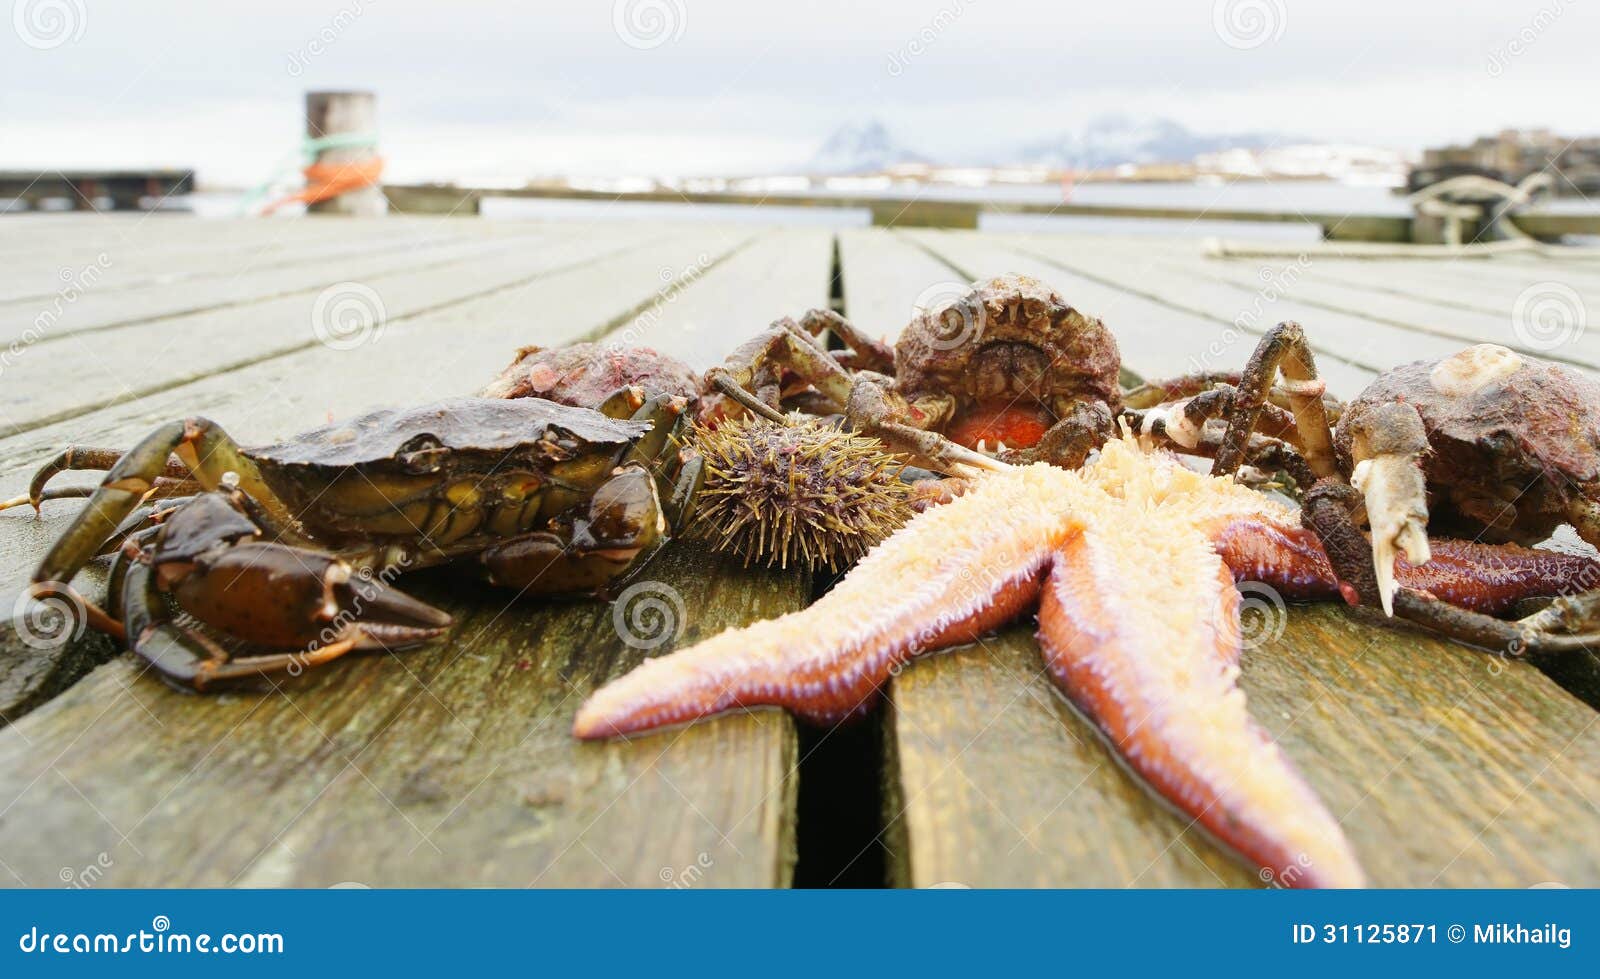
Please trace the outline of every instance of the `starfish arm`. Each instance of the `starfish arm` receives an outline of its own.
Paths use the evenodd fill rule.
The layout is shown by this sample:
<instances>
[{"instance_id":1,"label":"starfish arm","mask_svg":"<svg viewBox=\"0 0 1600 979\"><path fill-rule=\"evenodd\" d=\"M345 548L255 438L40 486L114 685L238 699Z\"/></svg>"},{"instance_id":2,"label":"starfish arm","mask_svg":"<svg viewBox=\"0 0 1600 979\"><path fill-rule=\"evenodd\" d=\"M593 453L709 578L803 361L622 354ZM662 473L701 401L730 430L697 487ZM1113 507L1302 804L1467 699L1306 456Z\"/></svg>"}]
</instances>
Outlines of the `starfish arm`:
<instances>
[{"instance_id":1,"label":"starfish arm","mask_svg":"<svg viewBox=\"0 0 1600 979\"><path fill-rule=\"evenodd\" d=\"M573 733L580 738L610 737L688 721L738 707L780 705L815 723L833 723L867 709L892 670L918 653L968 642L1020 615L1036 603L1041 580L1053 549L1078 529L1052 502L1071 474L1042 465L987 476L971 493L918 517L870 554L829 593L804 610L723 633L687 649L648 662L596 692L577 714Z\"/></svg>"},{"instance_id":2,"label":"starfish arm","mask_svg":"<svg viewBox=\"0 0 1600 979\"><path fill-rule=\"evenodd\" d=\"M1203 535L1158 525L1133 528L1093 523L1059 551L1041 597L1038 638L1054 680L1101 729L1128 765L1160 794L1227 844L1287 886L1361 886L1365 877L1338 824L1277 747L1251 719L1236 683L1240 650L1239 597L1231 575Z\"/></svg>"},{"instance_id":3,"label":"starfish arm","mask_svg":"<svg viewBox=\"0 0 1600 979\"><path fill-rule=\"evenodd\" d=\"M1492 545L1437 537L1431 543L1432 559L1419 567L1398 556L1395 565L1398 585L1428 593L1452 605L1491 615L1503 613L1523 599L1585 592L1600 582L1600 562L1591 557L1512 545ZM1254 515L1227 519L1211 531L1215 547L1238 581L1260 581L1277 589L1288 599L1316 600L1339 597L1341 588L1314 532L1296 524Z\"/></svg>"}]
</instances>

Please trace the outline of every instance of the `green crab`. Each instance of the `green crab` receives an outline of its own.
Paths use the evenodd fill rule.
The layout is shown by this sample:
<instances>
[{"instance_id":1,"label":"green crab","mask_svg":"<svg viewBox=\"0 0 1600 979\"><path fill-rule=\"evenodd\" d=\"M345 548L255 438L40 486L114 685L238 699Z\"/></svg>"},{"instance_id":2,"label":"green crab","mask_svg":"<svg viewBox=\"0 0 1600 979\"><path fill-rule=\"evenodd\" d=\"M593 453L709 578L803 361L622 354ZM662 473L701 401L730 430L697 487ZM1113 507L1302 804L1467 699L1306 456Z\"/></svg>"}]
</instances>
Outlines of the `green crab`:
<instances>
[{"instance_id":1,"label":"green crab","mask_svg":"<svg viewBox=\"0 0 1600 979\"><path fill-rule=\"evenodd\" d=\"M398 572L451 563L473 563L491 583L533 594L600 592L638 567L689 517L700 481L701 462L677 453L673 438L688 405L683 397L632 388L592 410L534 398L455 398L418 408L378 410L265 447L244 449L209 419L191 418L162 425L129 451L69 448L37 472L26 498L3 505L89 495L89 502L47 554L31 579L33 595L70 594L97 628L118 635L170 681L203 690L214 683L301 670L360 648L412 646L446 632L450 616L389 586ZM114 552L108 612L74 596L68 583L95 556ZM45 488L55 474L73 469L109 469L98 488ZM173 618L172 602L207 628L198 630ZM252 648L241 656L216 634Z\"/></svg>"}]
</instances>

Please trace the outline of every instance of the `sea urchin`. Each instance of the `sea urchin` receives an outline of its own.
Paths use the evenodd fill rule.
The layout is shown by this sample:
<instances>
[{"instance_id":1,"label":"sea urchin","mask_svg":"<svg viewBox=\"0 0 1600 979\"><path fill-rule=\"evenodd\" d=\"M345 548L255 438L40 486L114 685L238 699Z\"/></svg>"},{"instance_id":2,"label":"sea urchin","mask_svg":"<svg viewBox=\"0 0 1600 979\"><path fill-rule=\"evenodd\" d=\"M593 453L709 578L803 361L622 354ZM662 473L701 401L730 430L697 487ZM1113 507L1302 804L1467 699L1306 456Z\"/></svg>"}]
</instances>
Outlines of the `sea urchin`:
<instances>
[{"instance_id":1,"label":"sea urchin","mask_svg":"<svg viewBox=\"0 0 1600 979\"><path fill-rule=\"evenodd\" d=\"M909 488L898 476L904 465L874 438L839 430L804 415L792 415L786 424L753 417L720 420L714 427L696 424L690 437L693 448L705 458L705 478L689 534L712 543L716 551L740 553L747 565L759 562L770 566L837 569L850 565L912 516Z\"/></svg>"}]
</instances>

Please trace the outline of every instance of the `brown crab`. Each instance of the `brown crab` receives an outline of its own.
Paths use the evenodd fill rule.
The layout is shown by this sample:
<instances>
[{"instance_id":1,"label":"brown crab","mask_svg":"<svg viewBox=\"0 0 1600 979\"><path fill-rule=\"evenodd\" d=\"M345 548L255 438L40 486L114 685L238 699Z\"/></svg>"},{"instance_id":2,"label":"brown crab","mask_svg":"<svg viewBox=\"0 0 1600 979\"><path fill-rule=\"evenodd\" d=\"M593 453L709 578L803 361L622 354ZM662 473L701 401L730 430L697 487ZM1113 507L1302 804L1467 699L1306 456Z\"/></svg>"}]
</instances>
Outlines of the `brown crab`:
<instances>
[{"instance_id":1,"label":"brown crab","mask_svg":"<svg viewBox=\"0 0 1600 979\"><path fill-rule=\"evenodd\" d=\"M1026 276L1007 275L980 282L954 299L919 311L891 349L834 312L813 310L797 321L784 317L733 352L723 365L706 373L707 388L775 421L788 409L844 414L845 423L911 455L918 463L940 472L955 472L963 465L989 470L995 458L1014 463L1046 461L1074 469L1114 432L1113 419L1121 407L1120 358L1115 338L1100 320L1082 314L1044 283ZM846 351L831 354L818 339L824 330L834 333Z\"/></svg>"},{"instance_id":2,"label":"brown crab","mask_svg":"<svg viewBox=\"0 0 1600 979\"><path fill-rule=\"evenodd\" d=\"M637 409L645 397L662 394L680 397L693 404L700 397L702 380L687 364L650 348L582 341L558 347L527 346L518 350L511 363L481 393L483 397L499 398L539 397L570 406L593 408L617 417Z\"/></svg>"},{"instance_id":3,"label":"brown crab","mask_svg":"<svg viewBox=\"0 0 1600 979\"><path fill-rule=\"evenodd\" d=\"M1210 391L1129 417L1145 436L1214 456L1213 474L1235 474L1270 448L1272 459L1304 475L1302 519L1318 536L1347 602L1374 605L1459 639L1512 653L1576 649L1600 639L1600 581L1580 581L1544 610L1514 622L1445 604L1428 591L1402 586L1395 569L1427 565L1432 556L1428 533L1522 545L1541 543L1566 523L1591 545L1600 546L1600 384L1566 368L1490 344L1475 345L1444 359L1419 361L1384 372L1345 408L1331 427L1311 351L1300 326L1285 322L1260 342L1237 385L1219 384ZM1508 562L1498 576L1487 566L1481 578L1484 589L1514 589L1517 571ZM1227 421L1220 437L1205 427L1213 417ZM1273 404L1272 392L1287 395L1288 410ZM1262 437L1264 422L1273 426L1274 437ZM1363 516L1371 538L1357 527Z\"/></svg>"},{"instance_id":4,"label":"brown crab","mask_svg":"<svg viewBox=\"0 0 1600 979\"><path fill-rule=\"evenodd\" d=\"M34 573L33 594L70 593L70 580L96 553L118 552L112 568L110 614L84 603L94 625L118 633L169 680L202 689L215 682L304 669L354 649L411 645L435 637L449 627L450 616L389 587L391 572L470 560L491 583L530 593L597 593L635 569L686 519L699 481L700 461L678 459L670 440L686 405L681 398L657 394L625 420L540 399L456 398L411 410L379 410L262 448L242 449L214 423L197 417L157 428L129 452L70 448L35 475L29 501L84 494L46 490L47 481L62 470L108 468L107 476ZM167 598L217 634L274 652L236 656L205 632L175 622Z\"/></svg>"}]
</instances>

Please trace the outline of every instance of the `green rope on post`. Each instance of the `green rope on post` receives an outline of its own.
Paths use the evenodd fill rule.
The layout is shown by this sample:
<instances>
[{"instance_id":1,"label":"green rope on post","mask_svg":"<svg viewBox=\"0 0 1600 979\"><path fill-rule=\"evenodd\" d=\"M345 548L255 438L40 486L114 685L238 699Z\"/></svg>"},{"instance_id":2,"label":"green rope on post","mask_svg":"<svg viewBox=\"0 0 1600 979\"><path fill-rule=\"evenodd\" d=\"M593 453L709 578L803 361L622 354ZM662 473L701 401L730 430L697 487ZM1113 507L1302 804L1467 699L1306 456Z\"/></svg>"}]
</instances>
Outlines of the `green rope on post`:
<instances>
[{"instance_id":1,"label":"green rope on post","mask_svg":"<svg viewBox=\"0 0 1600 979\"><path fill-rule=\"evenodd\" d=\"M257 207L285 177L313 162L322 151L337 149L375 147L378 143L378 135L374 132L362 133L340 133L314 137L308 136L303 139L300 148L284 158L274 167L269 177L248 191L239 204L238 212L240 216L247 216L253 213Z\"/></svg>"}]
</instances>

